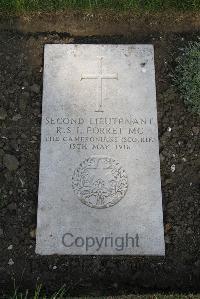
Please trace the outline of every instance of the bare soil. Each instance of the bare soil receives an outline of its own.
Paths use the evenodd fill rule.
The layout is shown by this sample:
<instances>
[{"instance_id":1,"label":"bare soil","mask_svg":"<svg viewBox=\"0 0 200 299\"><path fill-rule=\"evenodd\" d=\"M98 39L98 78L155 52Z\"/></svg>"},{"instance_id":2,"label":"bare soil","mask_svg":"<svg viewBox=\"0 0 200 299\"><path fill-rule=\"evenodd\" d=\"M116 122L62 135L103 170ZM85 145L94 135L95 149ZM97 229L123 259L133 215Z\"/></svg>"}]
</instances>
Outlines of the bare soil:
<instances>
[{"instance_id":1,"label":"bare soil","mask_svg":"<svg viewBox=\"0 0 200 299\"><path fill-rule=\"evenodd\" d=\"M195 292L200 291L200 162L199 156L200 148L200 117L188 111L172 83L171 77L175 64L175 60L181 48L190 40L198 40L200 33L200 19L198 14L176 14L172 12L168 14L136 15L132 13L118 14L111 12L98 13L94 12L69 12L64 14L48 15L30 15L7 17L1 15L0 28L0 219L0 293L10 292L14 284L22 290L28 289L33 290L36 284L42 283L49 293L56 291L65 284L69 295L103 295L153 292L158 291ZM166 249L166 257L121 257L61 256L42 257L35 254L35 238L39 165L40 131L42 95L43 48L45 43L150 43L155 45L155 57L161 169ZM175 172L172 171L171 165L175 165Z\"/></svg>"}]
</instances>

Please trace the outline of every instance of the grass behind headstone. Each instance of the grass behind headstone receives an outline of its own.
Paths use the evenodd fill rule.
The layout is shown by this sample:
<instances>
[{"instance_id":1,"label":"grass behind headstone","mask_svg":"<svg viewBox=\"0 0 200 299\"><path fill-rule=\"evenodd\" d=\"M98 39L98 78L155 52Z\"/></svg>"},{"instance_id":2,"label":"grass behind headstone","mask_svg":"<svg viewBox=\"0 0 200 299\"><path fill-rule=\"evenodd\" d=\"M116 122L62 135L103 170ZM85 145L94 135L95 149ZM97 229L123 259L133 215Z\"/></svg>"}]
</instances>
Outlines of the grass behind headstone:
<instances>
[{"instance_id":1,"label":"grass behind headstone","mask_svg":"<svg viewBox=\"0 0 200 299\"><path fill-rule=\"evenodd\" d=\"M169 9L186 10L200 10L200 0L0 0L0 11L5 12L13 12L36 11L51 11L64 10L69 8L78 9L82 9L99 8L103 9L107 8L111 9L124 10L133 9L138 10L157 11Z\"/></svg>"},{"instance_id":2,"label":"grass behind headstone","mask_svg":"<svg viewBox=\"0 0 200 299\"><path fill-rule=\"evenodd\" d=\"M190 42L186 48L182 49L181 54L176 60L177 65L174 77L174 81L185 103L191 111L198 113L200 116L200 41L196 42Z\"/></svg>"}]
</instances>

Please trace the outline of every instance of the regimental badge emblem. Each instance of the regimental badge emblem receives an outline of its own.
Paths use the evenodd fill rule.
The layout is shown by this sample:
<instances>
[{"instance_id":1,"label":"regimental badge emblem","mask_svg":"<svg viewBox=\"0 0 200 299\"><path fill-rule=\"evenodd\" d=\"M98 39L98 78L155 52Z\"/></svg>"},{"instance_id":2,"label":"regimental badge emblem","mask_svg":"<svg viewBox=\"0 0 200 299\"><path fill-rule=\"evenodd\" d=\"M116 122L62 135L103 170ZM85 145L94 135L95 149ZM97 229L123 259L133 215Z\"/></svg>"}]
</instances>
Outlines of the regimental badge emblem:
<instances>
[{"instance_id":1,"label":"regimental badge emblem","mask_svg":"<svg viewBox=\"0 0 200 299\"><path fill-rule=\"evenodd\" d=\"M118 203L125 195L127 191L128 187L128 178L126 172L118 162L112 158L104 156L92 156L81 162L79 166L75 170L72 177L72 187L74 192L82 203L92 208L98 209L111 207Z\"/></svg>"}]
</instances>

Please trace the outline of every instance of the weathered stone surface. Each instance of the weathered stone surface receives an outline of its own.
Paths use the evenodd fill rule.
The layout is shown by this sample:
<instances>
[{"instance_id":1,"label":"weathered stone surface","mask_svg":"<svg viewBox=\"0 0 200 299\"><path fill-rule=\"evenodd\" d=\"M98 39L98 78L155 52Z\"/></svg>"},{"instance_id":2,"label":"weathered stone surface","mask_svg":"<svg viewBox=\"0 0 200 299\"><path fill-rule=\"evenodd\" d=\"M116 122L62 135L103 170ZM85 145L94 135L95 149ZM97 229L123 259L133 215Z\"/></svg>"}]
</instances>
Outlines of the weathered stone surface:
<instances>
[{"instance_id":1,"label":"weathered stone surface","mask_svg":"<svg viewBox=\"0 0 200 299\"><path fill-rule=\"evenodd\" d=\"M36 253L41 254L62 254L157 255L164 255L163 223L159 160L154 64L153 55L153 47L149 45L46 45L45 52L42 128L40 165L40 177L37 230L37 244Z\"/></svg>"}]
</instances>

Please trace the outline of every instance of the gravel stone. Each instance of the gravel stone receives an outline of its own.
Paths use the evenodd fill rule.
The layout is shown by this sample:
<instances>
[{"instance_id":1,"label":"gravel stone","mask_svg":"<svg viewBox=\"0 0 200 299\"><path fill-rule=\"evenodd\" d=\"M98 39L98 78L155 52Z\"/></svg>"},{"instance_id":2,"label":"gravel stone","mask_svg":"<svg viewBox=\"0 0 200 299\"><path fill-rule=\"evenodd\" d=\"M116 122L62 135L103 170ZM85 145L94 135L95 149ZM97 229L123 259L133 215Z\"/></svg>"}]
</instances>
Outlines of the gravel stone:
<instances>
[{"instance_id":1,"label":"gravel stone","mask_svg":"<svg viewBox=\"0 0 200 299\"><path fill-rule=\"evenodd\" d=\"M200 128L198 127L193 127L192 130L195 135L198 135L200 131Z\"/></svg>"},{"instance_id":2,"label":"gravel stone","mask_svg":"<svg viewBox=\"0 0 200 299\"><path fill-rule=\"evenodd\" d=\"M16 208L17 208L15 203L10 203L7 207L8 210L11 211L11 212L16 210Z\"/></svg>"},{"instance_id":3,"label":"gravel stone","mask_svg":"<svg viewBox=\"0 0 200 299\"><path fill-rule=\"evenodd\" d=\"M37 84L33 84L31 87L31 91L37 94L40 92L40 86Z\"/></svg>"},{"instance_id":4,"label":"gravel stone","mask_svg":"<svg viewBox=\"0 0 200 299\"><path fill-rule=\"evenodd\" d=\"M3 164L9 171L13 171L17 170L17 169L19 166L19 162L17 158L13 155L9 154L5 154L3 158Z\"/></svg>"},{"instance_id":5,"label":"gravel stone","mask_svg":"<svg viewBox=\"0 0 200 299\"><path fill-rule=\"evenodd\" d=\"M30 232L30 237L33 239L37 238L36 237L36 229L32 229Z\"/></svg>"},{"instance_id":6,"label":"gravel stone","mask_svg":"<svg viewBox=\"0 0 200 299\"><path fill-rule=\"evenodd\" d=\"M10 260L9 258L8 264L9 266L13 266L14 264L14 262L12 258Z\"/></svg>"},{"instance_id":7,"label":"gravel stone","mask_svg":"<svg viewBox=\"0 0 200 299\"><path fill-rule=\"evenodd\" d=\"M19 108L22 114L23 113L24 113L27 107L28 101L30 96L28 92L23 92L23 93L19 99Z\"/></svg>"},{"instance_id":8,"label":"gravel stone","mask_svg":"<svg viewBox=\"0 0 200 299\"><path fill-rule=\"evenodd\" d=\"M166 244L170 244L171 240L170 242L170 237L166 235L165 238L165 242Z\"/></svg>"},{"instance_id":9,"label":"gravel stone","mask_svg":"<svg viewBox=\"0 0 200 299\"><path fill-rule=\"evenodd\" d=\"M21 119L23 117L19 114L15 115L14 115L12 119L13 121L17 121Z\"/></svg>"},{"instance_id":10,"label":"gravel stone","mask_svg":"<svg viewBox=\"0 0 200 299\"><path fill-rule=\"evenodd\" d=\"M4 233L3 229L1 227L0 229L0 238L3 237Z\"/></svg>"},{"instance_id":11,"label":"gravel stone","mask_svg":"<svg viewBox=\"0 0 200 299\"><path fill-rule=\"evenodd\" d=\"M7 117L7 113L5 109L4 108L0 108L0 120L5 120Z\"/></svg>"}]
</instances>

